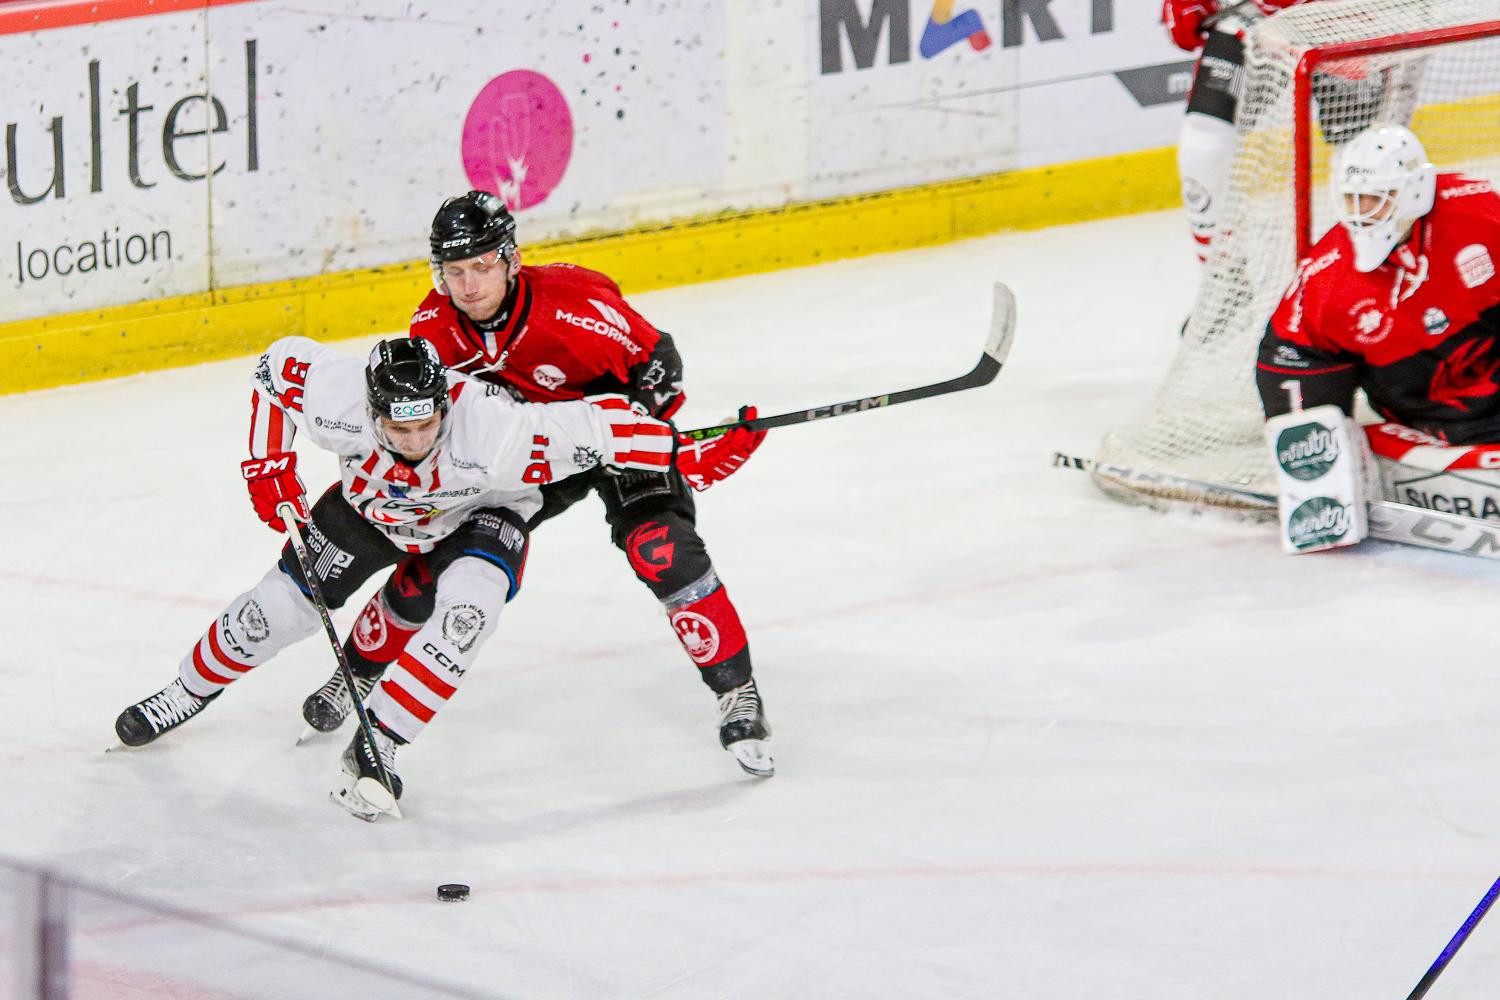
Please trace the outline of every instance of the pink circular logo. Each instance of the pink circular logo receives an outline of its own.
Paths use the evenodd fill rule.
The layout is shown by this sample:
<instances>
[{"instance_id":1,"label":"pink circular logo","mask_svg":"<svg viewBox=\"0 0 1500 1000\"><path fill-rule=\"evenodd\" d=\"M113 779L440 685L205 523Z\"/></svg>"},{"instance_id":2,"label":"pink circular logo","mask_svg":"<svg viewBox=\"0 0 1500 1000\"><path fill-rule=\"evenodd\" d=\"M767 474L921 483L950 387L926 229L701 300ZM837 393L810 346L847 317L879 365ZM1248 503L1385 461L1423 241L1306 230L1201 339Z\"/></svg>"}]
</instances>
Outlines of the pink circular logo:
<instances>
[{"instance_id":1,"label":"pink circular logo","mask_svg":"<svg viewBox=\"0 0 1500 1000\"><path fill-rule=\"evenodd\" d=\"M477 95L465 120L462 138L462 156L465 172L474 188L498 194L514 212L543 202L560 182L572 155L574 133L572 117L562 93L547 77L530 70L514 70L492 79Z\"/></svg>"}]
</instances>

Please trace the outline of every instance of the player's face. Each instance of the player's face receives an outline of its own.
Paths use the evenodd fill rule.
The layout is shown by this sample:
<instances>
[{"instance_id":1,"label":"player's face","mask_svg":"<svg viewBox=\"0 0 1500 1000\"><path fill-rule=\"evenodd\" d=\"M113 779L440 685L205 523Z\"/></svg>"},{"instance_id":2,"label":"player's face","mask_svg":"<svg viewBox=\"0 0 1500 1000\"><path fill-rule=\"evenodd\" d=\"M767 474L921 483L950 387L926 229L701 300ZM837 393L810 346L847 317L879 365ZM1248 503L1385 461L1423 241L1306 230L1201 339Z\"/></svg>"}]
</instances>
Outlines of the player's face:
<instances>
[{"instance_id":1,"label":"player's face","mask_svg":"<svg viewBox=\"0 0 1500 1000\"><path fill-rule=\"evenodd\" d=\"M509 264L497 250L474 258L441 263L440 276L450 298L458 309L474 320L479 321L488 320L498 312L507 291L510 272Z\"/></svg>"},{"instance_id":2,"label":"player's face","mask_svg":"<svg viewBox=\"0 0 1500 1000\"><path fill-rule=\"evenodd\" d=\"M1391 217L1396 207L1396 191L1384 193L1347 193L1343 194L1345 219L1355 226L1368 226L1381 224Z\"/></svg>"},{"instance_id":3,"label":"player's face","mask_svg":"<svg viewBox=\"0 0 1500 1000\"><path fill-rule=\"evenodd\" d=\"M395 451L408 461L419 462L429 454L435 445L443 419L442 414L436 413L421 420L409 421L395 421L383 416L379 418L381 429Z\"/></svg>"}]
</instances>

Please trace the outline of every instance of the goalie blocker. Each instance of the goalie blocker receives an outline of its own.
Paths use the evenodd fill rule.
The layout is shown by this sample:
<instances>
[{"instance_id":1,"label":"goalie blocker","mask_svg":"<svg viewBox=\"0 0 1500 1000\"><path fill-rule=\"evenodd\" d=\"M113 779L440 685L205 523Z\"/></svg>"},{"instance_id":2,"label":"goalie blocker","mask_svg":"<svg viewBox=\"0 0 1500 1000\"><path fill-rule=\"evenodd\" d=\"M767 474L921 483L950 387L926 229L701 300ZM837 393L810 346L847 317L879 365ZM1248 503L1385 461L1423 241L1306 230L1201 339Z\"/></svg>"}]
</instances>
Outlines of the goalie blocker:
<instances>
[{"instance_id":1,"label":"goalie blocker","mask_svg":"<svg viewBox=\"0 0 1500 1000\"><path fill-rule=\"evenodd\" d=\"M1267 421L1267 435L1279 481L1278 508L1283 550L1298 553L1356 544L1371 532L1366 516L1370 502L1379 500L1479 520L1500 521L1500 444L1451 445L1421 431L1391 421L1359 427L1337 407L1330 405L1280 415Z\"/></svg>"},{"instance_id":2,"label":"goalie blocker","mask_svg":"<svg viewBox=\"0 0 1500 1000\"><path fill-rule=\"evenodd\" d=\"M1375 497L1367 444L1358 426L1336 405L1329 404L1282 414L1266 421L1266 434L1278 480L1278 512L1283 551L1304 553L1357 544L1369 534L1366 501Z\"/></svg>"}]
</instances>

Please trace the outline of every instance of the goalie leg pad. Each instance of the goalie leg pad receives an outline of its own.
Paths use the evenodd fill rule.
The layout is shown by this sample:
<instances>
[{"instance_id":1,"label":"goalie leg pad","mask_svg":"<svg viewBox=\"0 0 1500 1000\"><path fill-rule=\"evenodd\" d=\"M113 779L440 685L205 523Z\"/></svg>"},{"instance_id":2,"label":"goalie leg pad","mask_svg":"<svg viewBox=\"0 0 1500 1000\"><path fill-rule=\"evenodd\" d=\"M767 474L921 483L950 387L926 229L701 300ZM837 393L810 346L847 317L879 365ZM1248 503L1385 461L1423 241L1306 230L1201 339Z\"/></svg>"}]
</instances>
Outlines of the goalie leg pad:
<instances>
[{"instance_id":1,"label":"goalie leg pad","mask_svg":"<svg viewBox=\"0 0 1500 1000\"><path fill-rule=\"evenodd\" d=\"M1266 434L1279 482L1279 521L1284 552L1302 553L1356 544L1368 535L1366 505L1371 496L1369 450L1364 433L1337 406L1329 404L1279 415L1266 421Z\"/></svg>"},{"instance_id":2,"label":"goalie leg pad","mask_svg":"<svg viewBox=\"0 0 1500 1000\"><path fill-rule=\"evenodd\" d=\"M1379 423L1365 428L1379 474L1381 494L1386 500L1466 517L1500 521L1500 444L1451 445L1415 429L1394 423Z\"/></svg>"}]
</instances>

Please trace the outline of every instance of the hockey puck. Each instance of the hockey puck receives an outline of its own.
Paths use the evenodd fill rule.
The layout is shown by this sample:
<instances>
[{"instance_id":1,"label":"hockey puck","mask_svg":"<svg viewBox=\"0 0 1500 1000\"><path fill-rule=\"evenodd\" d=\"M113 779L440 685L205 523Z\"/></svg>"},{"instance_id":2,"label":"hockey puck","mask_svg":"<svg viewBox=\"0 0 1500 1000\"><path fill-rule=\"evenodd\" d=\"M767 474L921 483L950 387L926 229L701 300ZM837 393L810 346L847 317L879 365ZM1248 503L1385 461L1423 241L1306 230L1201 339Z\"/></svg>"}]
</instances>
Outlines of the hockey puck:
<instances>
[{"instance_id":1,"label":"hockey puck","mask_svg":"<svg viewBox=\"0 0 1500 1000\"><path fill-rule=\"evenodd\" d=\"M437 889L437 898L442 901L462 901L468 899L470 892L470 886L463 884L451 883L439 885Z\"/></svg>"}]
</instances>

